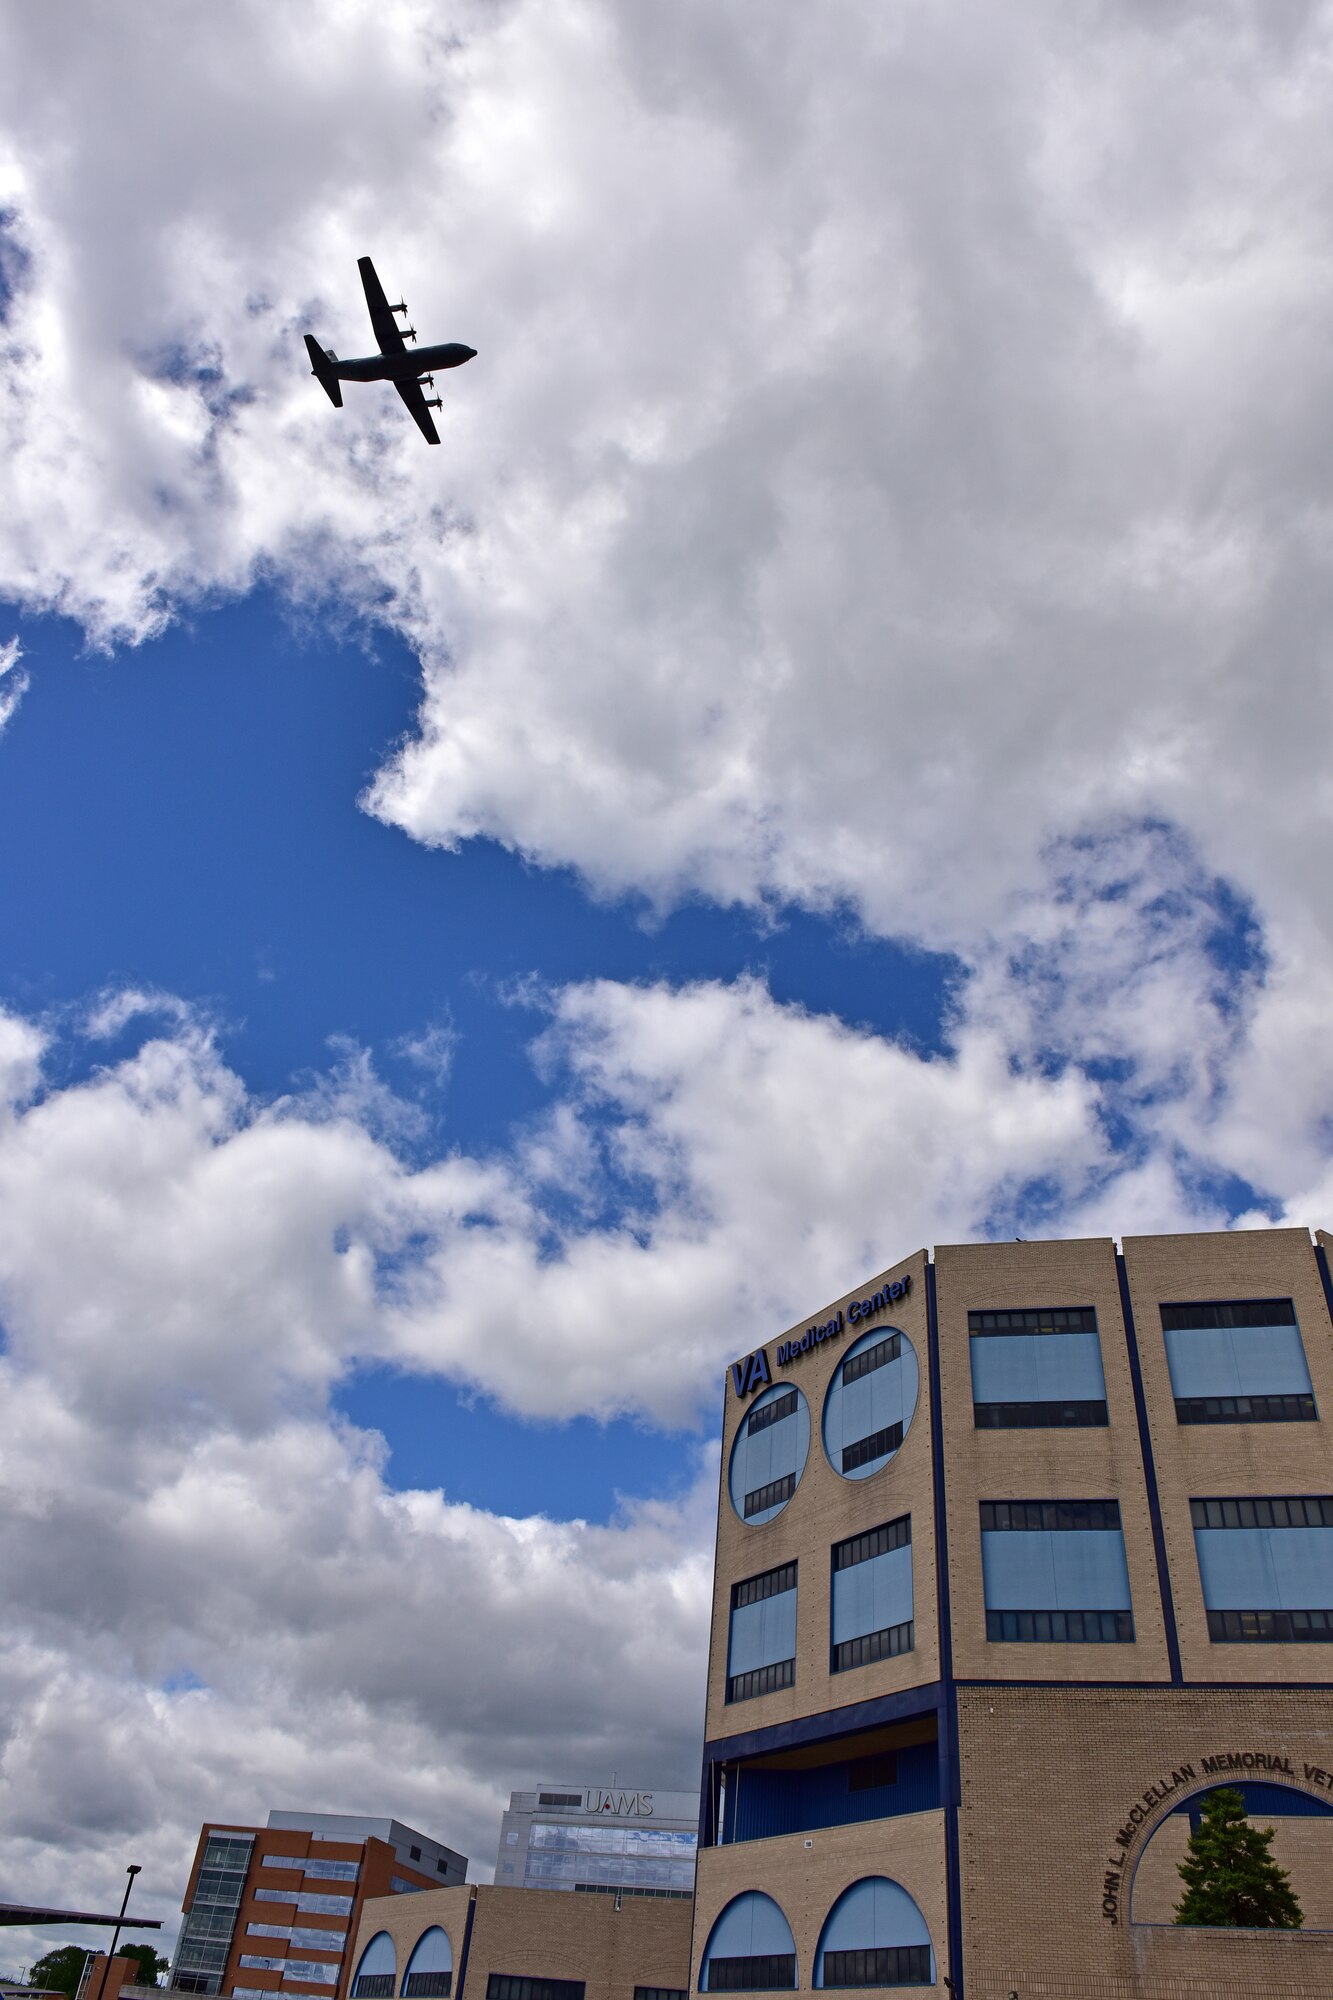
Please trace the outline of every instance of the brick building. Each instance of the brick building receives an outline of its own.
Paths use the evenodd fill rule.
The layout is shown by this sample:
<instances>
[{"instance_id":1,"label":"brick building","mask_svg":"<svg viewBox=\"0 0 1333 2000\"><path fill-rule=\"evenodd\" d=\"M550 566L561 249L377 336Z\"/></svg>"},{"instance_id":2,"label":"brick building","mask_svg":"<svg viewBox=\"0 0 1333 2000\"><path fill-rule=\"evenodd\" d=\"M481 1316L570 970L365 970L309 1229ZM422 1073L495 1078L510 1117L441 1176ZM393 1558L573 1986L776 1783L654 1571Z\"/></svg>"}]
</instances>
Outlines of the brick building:
<instances>
[{"instance_id":1,"label":"brick building","mask_svg":"<svg viewBox=\"0 0 1333 2000\"><path fill-rule=\"evenodd\" d=\"M1326 1236L1285 1230L1086 1241L952 1246L908 1257L728 1370L690 1983L693 1992L950 1986L959 2000L1181 2000L1230 1992L1306 2000L1333 1990L1333 1309ZM1204 1793L1221 1782L1239 1785L1305 1907L1299 1932L1215 1932L1173 1925L1178 1862Z\"/></svg>"},{"instance_id":2,"label":"brick building","mask_svg":"<svg viewBox=\"0 0 1333 2000\"><path fill-rule=\"evenodd\" d=\"M362 1912L355 1947L352 1993L360 2000L590 2000L687 2000L692 1904L688 1898L587 1894L552 1895L522 1888L480 1886L435 1891L421 1896L368 1902Z\"/></svg>"},{"instance_id":3,"label":"brick building","mask_svg":"<svg viewBox=\"0 0 1333 2000\"><path fill-rule=\"evenodd\" d=\"M393 1819L274 1811L263 1828L207 1822L202 1828L183 1903L185 1913L171 1974L171 1987L200 1994L238 1994L249 2000L271 1995L307 1995L313 2000L345 2000L352 1939L364 1899L418 1892L466 1880L467 1858Z\"/></svg>"}]
</instances>

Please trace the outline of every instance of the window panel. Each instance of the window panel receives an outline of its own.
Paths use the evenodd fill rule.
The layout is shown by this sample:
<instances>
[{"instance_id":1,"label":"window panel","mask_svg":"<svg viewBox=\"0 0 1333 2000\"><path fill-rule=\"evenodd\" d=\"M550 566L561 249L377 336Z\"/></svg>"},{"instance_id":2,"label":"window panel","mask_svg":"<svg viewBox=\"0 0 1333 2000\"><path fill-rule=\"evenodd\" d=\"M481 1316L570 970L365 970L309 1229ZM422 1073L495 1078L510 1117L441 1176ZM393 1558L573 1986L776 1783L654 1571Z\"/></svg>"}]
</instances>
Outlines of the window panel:
<instances>
[{"instance_id":1,"label":"window panel","mask_svg":"<svg viewBox=\"0 0 1333 2000\"><path fill-rule=\"evenodd\" d=\"M901 1447L915 1410L920 1383L916 1354L908 1337L895 1328L865 1335L849 1349L835 1371L824 1400L823 1435L826 1456L836 1471L848 1478L866 1478L886 1464Z\"/></svg>"},{"instance_id":2,"label":"window panel","mask_svg":"<svg viewBox=\"0 0 1333 2000\"><path fill-rule=\"evenodd\" d=\"M793 1953L710 1958L708 1968L709 1991L722 1992L761 1991L795 1987L795 1957Z\"/></svg>"},{"instance_id":3,"label":"window panel","mask_svg":"<svg viewBox=\"0 0 1333 2000\"><path fill-rule=\"evenodd\" d=\"M1191 1502L1196 1551L1211 1640L1223 1643L1322 1643L1333 1625L1333 1495L1196 1499Z\"/></svg>"},{"instance_id":4,"label":"window panel","mask_svg":"<svg viewBox=\"0 0 1333 2000\"><path fill-rule=\"evenodd\" d=\"M913 1638L913 1600L910 1516L904 1516L836 1545L832 1552L831 1665L834 1672L893 1656L911 1649Z\"/></svg>"},{"instance_id":5,"label":"window panel","mask_svg":"<svg viewBox=\"0 0 1333 2000\"><path fill-rule=\"evenodd\" d=\"M806 1400L797 1388L773 1387L762 1393L739 1426L732 1449L728 1477L729 1494L736 1513L753 1526L771 1519L790 1499L802 1475L808 1453L810 1422Z\"/></svg>"},{"instance_id":6,"label":"window panel","mask_svg":"<svg viewBox=\"0 0 1333 2000\"><path fill-rule=\"evenodd\" d=\"M1130 1588L1117 1501L984 1501L980 1506L983 1576L989 1641L1024 1640L1054 1643L1121 1643L1133 1640Z\"/></svg>"},{"instance_id":7,"label":"window panel","mask_svg":"<svg viewBox=\"0 0 1333 2000\"><path fill-rule=\"evenodd\" d=\"M1091 1307L974 1312L969 1314L970 1352L975 1425L980 1428L1061 1428L1106 1424L1105 1387L1095 1313Z\"/></svg>"},{"instance_id":8,"label":"window panel","mask_svg":"<svg viewBox=\"0 0 1333 2000\"><path fill-rule=\"evenodd\" d=\"M728 1658L728 1700L743 1699L792 1684L796 1643L796 1564L791 1563L733 1585Z\"/></svg>"},{"instance_id":9,"label":"window panel","mask_svg":"<svg viewBox=\"0 0 1333 2000\"><path fill-rule=\"evenodd\" d=\"M1291 1300L1255 1300L1160 1307L1165 1345L1179 1422L1186 1423L1313 1421L1317 1415L1299 1327Z\"/></svg>"}]
</instances>

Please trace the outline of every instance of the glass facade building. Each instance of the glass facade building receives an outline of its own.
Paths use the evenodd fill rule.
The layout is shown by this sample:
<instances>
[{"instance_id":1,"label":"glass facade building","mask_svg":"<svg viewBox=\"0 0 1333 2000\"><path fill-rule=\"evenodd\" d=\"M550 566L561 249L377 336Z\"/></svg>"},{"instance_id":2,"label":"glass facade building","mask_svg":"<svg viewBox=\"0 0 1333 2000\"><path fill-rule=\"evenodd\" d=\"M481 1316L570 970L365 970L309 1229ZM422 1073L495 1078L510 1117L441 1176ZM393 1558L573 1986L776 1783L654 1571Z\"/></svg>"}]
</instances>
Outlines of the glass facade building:
<instances>
[{"instance_id":1,"label":"glass facade building","mask_svg":"<svg viewBox=\"0 0 1333 2000\"><path fill-rule=\"evenodd\" d=\"M694 1795L620 1786L586 1787L551 1785L513 1794L502 1822L495 1878L497 1885L620 1895L684 1898L692 1895L697 1841L697 1801Z\"/></svg>"}]
</instances>

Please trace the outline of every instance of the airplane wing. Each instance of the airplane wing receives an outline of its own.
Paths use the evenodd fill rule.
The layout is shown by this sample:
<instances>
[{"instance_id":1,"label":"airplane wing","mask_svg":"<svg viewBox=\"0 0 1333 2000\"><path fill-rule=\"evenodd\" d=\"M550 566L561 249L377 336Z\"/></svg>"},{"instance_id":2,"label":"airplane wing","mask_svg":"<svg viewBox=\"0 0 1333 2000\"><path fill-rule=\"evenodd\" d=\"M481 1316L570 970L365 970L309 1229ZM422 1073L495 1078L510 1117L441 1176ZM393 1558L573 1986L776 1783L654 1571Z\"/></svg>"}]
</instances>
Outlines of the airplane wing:
<instances>
[{"instance_id":1,"label":"airplane wing","mask_svg":"<svg viewBox=\"0 0 1333 2000\"><path fill-rule=\"evenodd\" d=\"M405 351L405 342L369 256L363 256L357 260L374 334L381 352L397 354Z\"/></svg>"},{"instance_id":2,"label":"airplane wing","mask_svg":"<svg viewBox=\"0 0 1333 2000\"><path fill-rule=\"evenodd\" d=\"M393 385L429 443L437 445L440 441L434 422L419 384L414 381L398 381Z\"/></svg>"}]
</instances>

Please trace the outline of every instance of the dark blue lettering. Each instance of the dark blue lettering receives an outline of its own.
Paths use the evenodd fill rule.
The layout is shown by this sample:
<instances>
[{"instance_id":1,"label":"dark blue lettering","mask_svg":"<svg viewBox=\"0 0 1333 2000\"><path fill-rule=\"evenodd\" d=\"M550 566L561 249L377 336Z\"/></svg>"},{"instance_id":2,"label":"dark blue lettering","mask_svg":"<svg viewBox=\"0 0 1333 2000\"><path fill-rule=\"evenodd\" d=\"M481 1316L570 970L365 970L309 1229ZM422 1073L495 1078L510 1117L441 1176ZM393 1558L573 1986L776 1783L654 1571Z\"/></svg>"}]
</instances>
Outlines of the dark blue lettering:
<instances>
[{"instance_id":1,"label":"dark blue lettering","mask_svg":"<svg viewBox=\"0 0 1333 2000\"><path fill-rule=\"evenodd\" d=\"M771 1376L766 1349L759 1349L752 1358L749 1387L753 1389L771 1382Z\"/></svg>"}]
</instances>

